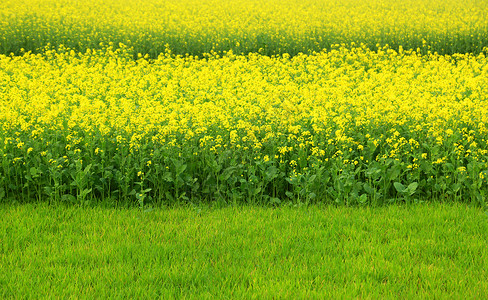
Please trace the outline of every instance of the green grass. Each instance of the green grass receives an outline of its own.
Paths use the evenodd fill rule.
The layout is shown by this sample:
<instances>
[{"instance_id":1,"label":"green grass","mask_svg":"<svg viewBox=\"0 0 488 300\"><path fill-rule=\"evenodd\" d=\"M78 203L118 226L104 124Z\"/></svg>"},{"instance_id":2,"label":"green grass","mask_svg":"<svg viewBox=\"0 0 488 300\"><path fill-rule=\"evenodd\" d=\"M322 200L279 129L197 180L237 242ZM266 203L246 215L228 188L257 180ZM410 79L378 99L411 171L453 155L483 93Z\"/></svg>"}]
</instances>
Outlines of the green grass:
<instances>
[{"instance_id":1,"label":"green grass","mask_svg":"<svg viewBox=\"0 0 488 300\"><path fill-rule=\"evenodd\" d=\"M484 298L488 292L487 270L488 262L488 216L483 209L459 204L432 203L419 205L357 208L325 206L268 208L247 206L221 208L183 207L159 209L144 213L139 209L79 208L44 204L6 205L0 206L0 298L130 298L134 297L193 298L335 298L345 297L376 298Z\"/></svg>"}]
</instances>

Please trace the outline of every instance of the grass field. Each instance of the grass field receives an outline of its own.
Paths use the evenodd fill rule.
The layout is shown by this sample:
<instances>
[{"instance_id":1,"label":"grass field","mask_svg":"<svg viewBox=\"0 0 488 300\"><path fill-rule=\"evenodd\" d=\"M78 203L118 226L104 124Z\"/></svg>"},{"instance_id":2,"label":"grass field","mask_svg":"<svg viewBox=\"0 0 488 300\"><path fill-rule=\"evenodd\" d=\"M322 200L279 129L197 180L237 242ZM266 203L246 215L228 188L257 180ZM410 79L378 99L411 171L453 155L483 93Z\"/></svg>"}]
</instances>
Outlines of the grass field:
<instances>
[{"instance_id":1,"label":"grass field","mask_svg":"<svg viewBox=\"0 0 488 300\"><path fill-rule=\"evenodd\" d=\"M82 208L30 204L0 207L0 298L8 298L151 298L232 299L241 298L319 299L328 298L445 298L482 299L488 293L488 214L481 209L460 204L434 204L374 208L318 207L281 207L276 209L248 206L220 208L182 206L143 213L140 209Z\"/></svg>"}]
</instances>

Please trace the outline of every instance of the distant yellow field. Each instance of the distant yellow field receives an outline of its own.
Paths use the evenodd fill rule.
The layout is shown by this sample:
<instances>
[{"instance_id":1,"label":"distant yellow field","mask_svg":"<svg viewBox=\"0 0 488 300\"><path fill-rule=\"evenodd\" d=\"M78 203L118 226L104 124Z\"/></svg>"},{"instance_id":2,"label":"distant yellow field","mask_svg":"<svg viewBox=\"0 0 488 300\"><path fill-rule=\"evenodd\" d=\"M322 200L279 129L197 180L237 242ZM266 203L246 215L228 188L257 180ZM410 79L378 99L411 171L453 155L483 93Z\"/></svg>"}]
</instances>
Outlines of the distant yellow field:
<instances>
[{"instance_id":1,"label":"distant yellow field","mask_svg":"<svg viewBox=\"0 0 488 300\"><path fill-rule=\"evenodd\" d=\"M262 52L267 54L290 53L317 51L338 43L363 43L371 48L388 44L396 49L401 44L405 49L421 47L426 44L439 53L474 52L478 53L488 45L488 0L457 1L453 0L436 0L432 1L418 0L399 1L393 0L350 0L342 1L322 0L270 0L266 1L248 0L225 1L221 0L198 1L192 0L173 1L151 0L144 1L124 0L91 0L83 1L27 0L23 1L1 1L0 6L0 51L5 54L10 52L19 53L19 49L33 50L49 43L56 45L62 44L76 49L99 48L99 42L121 42L134 47L136 52L149 53L154 57L165 49L166 44L176 53L201 54L212 50L221 51L232 49L235 53Z\"/></svg>"}]
</instances>

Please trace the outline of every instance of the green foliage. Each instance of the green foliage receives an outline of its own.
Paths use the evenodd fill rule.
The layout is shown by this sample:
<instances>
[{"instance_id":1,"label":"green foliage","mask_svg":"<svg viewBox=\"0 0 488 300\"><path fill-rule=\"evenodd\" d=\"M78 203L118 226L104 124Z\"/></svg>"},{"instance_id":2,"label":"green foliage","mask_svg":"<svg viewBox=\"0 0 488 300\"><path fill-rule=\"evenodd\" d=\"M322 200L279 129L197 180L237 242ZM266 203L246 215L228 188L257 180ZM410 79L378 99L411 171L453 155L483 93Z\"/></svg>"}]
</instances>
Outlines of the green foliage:
<instances>
[{"instance_id":1,"label":"green foliage","mask_svg":"<svg viewBox=\"0 0 488 300\"><path fill-rule=\"evenodd\" d=\"M464 172L458 161L437 167L431 163L423 164L413 172L406 167L411 157L382 159L356 165L343 162L358 157L352 152L343 157L319 163L312 158L300 168L289 168L289 160L280 163L279 159L253 159L248 156L253 154L227 151L217 155L205 148L189 148L180 155L180 144L174 147L148 142L143 149L132 153L122 144L112 143L104 136L103 141L94 139L82 152L74 153L61 144L58 149L64 149L54 156L54 150L45 156L33 150L24 163L15 165L9 162L11 148L7 149L3 157L2 170L4 181L0 194L2 201L15 199L19 201L63 201L71 203L88 205L93 201L113 201L117 203L131 203L142 207L165 204L210 201L271 204L296 203L331 203L351 205L365 204L380 205L398 201L417 201L421 199L436 199L476 203L484 205L486 201L486 181L478 174L485 174L479 162L469 160ZM104 155L94 155L95 150L101 143L105 147L99 150ZM360 154L369 157L375 155L363 150ZM290 158L298 159L297 153L290 152ZM417 157L429 150L420 148ZM64 134L60 133L55 139L61 139ZM197 150L198 156L193 155Z\"/></svg>"}]
</instances>

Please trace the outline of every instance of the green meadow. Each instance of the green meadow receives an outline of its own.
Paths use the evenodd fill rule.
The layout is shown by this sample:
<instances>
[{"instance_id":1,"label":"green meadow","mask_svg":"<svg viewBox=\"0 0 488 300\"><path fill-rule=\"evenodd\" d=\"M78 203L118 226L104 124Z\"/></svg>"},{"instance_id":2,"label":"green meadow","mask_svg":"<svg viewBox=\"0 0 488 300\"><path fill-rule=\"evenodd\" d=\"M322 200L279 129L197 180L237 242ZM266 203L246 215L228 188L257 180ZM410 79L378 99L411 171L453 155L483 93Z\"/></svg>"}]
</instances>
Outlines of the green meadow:
<instances>
[{"instance_id":1,"label":"green meadow","mask_svg":"<svg viewBox=\"0 0 488 300\"><path fill-rule=\"evenodd\" d=\"M258 299L391 298L482 299L488 292L488 216L486 211L463 204L431 203L405 206L396 205L377 208L320 206L267 208L256 206L213 208L209 206L181 206L144 212L139 209L115 208L84 208L42 204L4 205L0 207L0 299L57 298L119 298Z\"/></svg>"}]
</instances>

